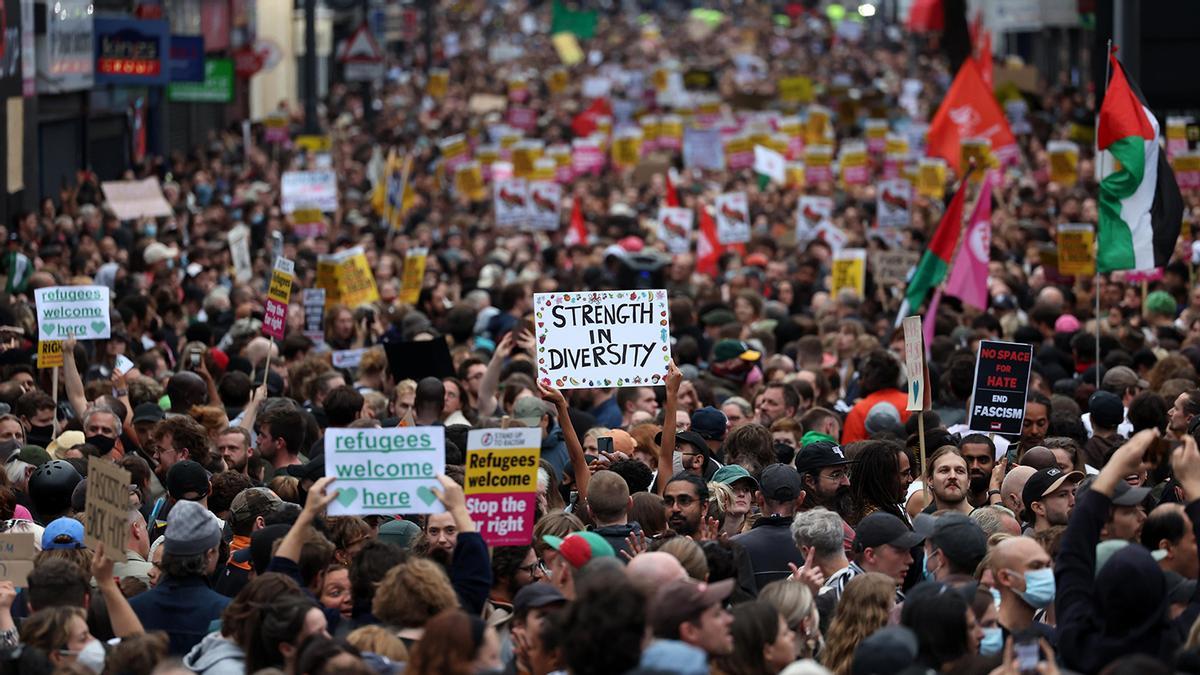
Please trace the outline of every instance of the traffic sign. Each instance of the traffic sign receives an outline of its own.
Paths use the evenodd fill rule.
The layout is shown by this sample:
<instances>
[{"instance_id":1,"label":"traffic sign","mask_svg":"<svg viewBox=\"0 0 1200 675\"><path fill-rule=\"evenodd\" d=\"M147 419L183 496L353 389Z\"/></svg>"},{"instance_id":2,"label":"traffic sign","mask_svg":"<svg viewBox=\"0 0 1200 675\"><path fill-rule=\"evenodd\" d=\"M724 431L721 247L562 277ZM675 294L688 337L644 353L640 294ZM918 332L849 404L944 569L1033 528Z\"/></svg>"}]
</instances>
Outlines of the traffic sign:
<instances>
[{"instance_id":1,"label":"traffic sign","mask_svg":"<svg viewBox=\"0 0 1200 675\"><path fill-rule=\"evenodd\" d=\"M371 32L367 22L363 22L345 44L339 56L339 61L345 66L345 78L349 81L370 81L382 77L384 70L384 54Z\"/></svg>"}]
</instances>

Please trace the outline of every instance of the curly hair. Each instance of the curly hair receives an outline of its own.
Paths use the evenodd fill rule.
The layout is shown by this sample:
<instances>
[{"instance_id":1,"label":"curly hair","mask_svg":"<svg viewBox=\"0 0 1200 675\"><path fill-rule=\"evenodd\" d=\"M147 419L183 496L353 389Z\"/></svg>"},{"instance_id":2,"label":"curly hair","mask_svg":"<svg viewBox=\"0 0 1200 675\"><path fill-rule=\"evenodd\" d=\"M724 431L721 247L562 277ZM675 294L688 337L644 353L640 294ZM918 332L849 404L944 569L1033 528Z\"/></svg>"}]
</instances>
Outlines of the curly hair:
<instances>
[{"instance_id":1,"label":"curly hair","mask_svg":"<svg viewBox=\"0 0 1200 675\"><path fill-rule=\"evenodd\" d=\"M773 439L770 431L765 426L755 423L749 423L732 430L727 434L724 444L726 464L738 464L744 467L753 475L758 476L766 466L776 462Z\"/></svg>"},{"instance_id":2,"label":"curly hair","mask_svg":"<svg viewBox=\"0 0 1200 675\"><path fill-rule=\"evenodd\" d=\"M78 618L86 622L87 617L86 612L82 607L68 606L57 606L39 609L20 625L20 642L24 645L38 648L49 654L66 648L70 638L70 627L71 619Z\"/></svg>"},{"instance_id":3,"label":"curly hair","mask_svg":"<svg viewBox=\"0 0 1200 675\"><path fill-rule=\"evenodd\" d=\"M851 580L846 586L829 629L826 635L826 644L821 656L822 664L837 675L845 675L850 672L855 646L864 639L887 624L889 612L894 602L896 584L893 578L878 573L866 573Z\"/></svg>"},{"instance_id":4,"label":"curly hair","mask_svg":"<svg viewBox=\"0 0 1200 675\"><path fill-rule=\"evenodd\" d=\"M624 581L613 584L592 586L581 589L576 602L568 604L560 616L563 630L561 644L569 671L577 675L604 675L629 671L637 666L646 630L645 598L631 583ZM603 640L594 639L598 635L606 636Z\"/></svg>"},{"instance_id":5,"label":"curly hair","mask_svg":"<svg viewBox=\"0 0 1200 675\"><path fill-rule=\"evenodd\" d=\"M151 437L155 443L161 442L162 438L169 435L174 448L181 451L187 449L190 459L204 466L209 465L210 443L207 431L202 425L190 417L184 416L175 416L164 419L157 423L152 432Z\"/></svg>"},{"instance_id":6,"label":"curly hair","mask_svg":"<svg viewBox=\"0 0 1200 675\"><path fill-rule=\"evenodd\" d=\"M900 374L900 364L890 353L882 349L875 349L866 355L859 367L860 378L859 383L860 395L864 396L882 390L897 387Z\"/></svg>"},{"instance_id":7,"label":"curly hair","mask_svg":"<svg viewBox=\"0 0 1200 675\"><path fill-rule=\"evenodd\" d=\"M151 673L156 665L168 656L169 638L165 631L157 630L122 638L106 655L104 673Z\"/></svg>"},{"instance_id":8,"label":"curly hair","mask_svg":"<svg viewBox=\"0 0 1200 675\"><path fill-rule=\"evenodd\" d=\"M371 610L379 620L386 624L400 628L423 627L428 620L443 610L458 607L458 602L456 594L443 568L437 563L425 558L412 558L391 569L383 579L376 591Z\"/></svg>"},{"instance_id":9,"label":"curly hair","mask_svg":"<svg viewBox=\"0 0 1200 675\"><path fill-rule=\"evenodd\" d=\"M211 481L211 493L208 499L208 505L213 514L220 514L230 509L233 499L241 492L253 486L250 480L244 473L227 470L213 475Z\"/></svg>"},{"instance_id":10,"label":"curly hair","mask_svg":"<svg viewBox=\"0 0 1200 675\"><path fill-rule=\"evenodd\" d=\"M338 551L344 553L357 544L373 536L370 525L362 518L354 516L342 516L338 517L329 517L325 519L325 534L334 545Z\"/></svg>"},{"instance_id":11,"label":"curly hair","mask_svg":"<svg viewBox=\"0 0 1200 675\"><path fill-rule=\"evenodd\" d=\"M245 586L239 592L223 612L221 618L221 634L240 644L252 625L260 621L262 608L274 599L286 595L300 593L300 588L296 581L290 577L279 573L269 572L255 577Z\"/></svg>"}]
</instances>

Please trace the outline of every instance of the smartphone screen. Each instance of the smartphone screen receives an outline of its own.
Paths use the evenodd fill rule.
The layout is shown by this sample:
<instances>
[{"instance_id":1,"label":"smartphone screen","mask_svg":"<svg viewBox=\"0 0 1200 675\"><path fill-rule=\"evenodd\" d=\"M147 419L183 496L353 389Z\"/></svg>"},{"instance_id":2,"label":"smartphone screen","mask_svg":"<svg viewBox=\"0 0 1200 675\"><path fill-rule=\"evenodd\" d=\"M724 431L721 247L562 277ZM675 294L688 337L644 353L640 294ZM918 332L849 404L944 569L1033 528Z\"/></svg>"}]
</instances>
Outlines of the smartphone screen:
<instances>
[{"instance_id":1,"label":"smartphone screen","mask_svg":"<svg viewBox=\"0 0 1200 675\"><path fill-rule=\"evenodd\" d=\"M597 451L600 453L612 453L613 449L613 439L610 437L597 437Z\"/></svg>"},{"instance_id":2,"label":"smartphone screen","mask_svg":"<svg viewBox=\"0 0 1200 675\"><path fill-rule=\"evenodd\" d=\"M1038 643L1032 639L1025 641L1018 641L1014 646L1014 654L1019 672L1023 675L1037 673L1037 665L1040 658L1040 651Z\"/></svg>"}]
</instances>

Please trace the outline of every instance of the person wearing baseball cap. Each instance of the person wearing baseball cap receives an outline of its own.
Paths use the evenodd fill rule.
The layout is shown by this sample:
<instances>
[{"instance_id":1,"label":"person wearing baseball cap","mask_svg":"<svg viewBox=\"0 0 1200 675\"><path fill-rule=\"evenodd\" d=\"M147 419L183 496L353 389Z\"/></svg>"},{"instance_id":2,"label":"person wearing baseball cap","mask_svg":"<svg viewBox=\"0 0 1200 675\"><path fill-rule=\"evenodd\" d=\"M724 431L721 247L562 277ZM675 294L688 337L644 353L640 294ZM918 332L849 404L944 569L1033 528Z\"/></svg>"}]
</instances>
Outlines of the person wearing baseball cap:
<instances>
[{"instance_id":1,"label":"person wearing baseball cap","mask_svg":"<svg viewBox=\"0 0 1200 675\"><path fill-rule=\"evenodd\" d=\"M552 535L543 535L542 539L555 553L546 553L551 582L567 599L575 598L574 576L580 568L595 559L607 557L615 559L616 553L612 546L598 533L586 532L573 532L565 538Z\"/></svg>"},{"instance_id":2,"label":"person wearing baseball cap","mask_svg":"<svg viewBox=\"0 0 1200 675\"><path fill-rule=\"evenodd\" d=\"M1076 487L1085 475L1077 471L1064 472L1056 466L1037 471L1027 481L1022 492L1024 511L1023 520L1029 524L1033 532L1040 532L1056 525L1066 525L1075 504Z\"/></svg>"},{"instance_id":3,"label":"person wearing baseball cap","mask_svg":"<svg viewBox=\"0 0 1200 675\"><path fill-rule=\"evenodd\" d=\"M1118 395L1106 390L1098 390L1091 394L1088 401L1089 412L1084 414L1083 418L1090 421L1092 434L1083 448L1083 456L1086 464L1098 470L1103 467L1111 453L1125 441L1126 437L1117 430L1125 420L1125 409Z\"/></svg>"},{"instance_id":4,"label":"person wearing baseball cap","mask_svg":"<svg viewBox=\"0 0 1200 675\"><path fill-rule=\"evenodd\" d=\"M228 524L233 534L230 544L230 557L215 585L217 591L228 597L234 597L250 579L251 564L249 552L252 533L265 527L265 519L283 506L282 500L273 492L266 488L248 488L237 494L231 502Z\"/></svg>"},{"instance_id":5,"label":"person wearing baseball cap","mask_svg":"<svg viewBox=\"0 0 1200 675\"><path fill-rule=\"evenodd\" d=\"M713 457L713 452L708 442L696 432L692 431L677 431L675 435L675 450L681 457L682 470L701 477L706 481L712 480L713 476L720 466ZM661 446L662 440L662 432L655 434L655 442Z\"/></svg>"},{"instance_id":6,"label":"person wearing baseball cap","mask_svg":"<svg viewBox=\"0 0 1200 675\"><path fill-rule=\"evenodd\" d=\"M764 586L772 581L788 578L791 573L790 564L800 568L806 562L794 542L790 527L794 516L805 498L799 475L791 466L776 463L766 466L761 474L759 497L762 515L755 523L751 531L733 537L732 541L742 546L750 559L757 588L761 590Z\"/></svg>"},{"instance_id":7,"label":"person wearing baseball cap","mask_svg":"<svg viewBox=\"0 0 1200 675\"><path fill-rule=\"evenodd\" d=\"M1147 487L1134 487L1123 480L1116 484L1111 500L1112 505L1105 523L1100 532L1100 541L1117 540L1135 542L1140 541L1141 532L1147 517L1142 505L1151 490ZM1089 476L1078 484L1075 497L1077 502L1090 489L1096 476Z\"/></svg>"},{"instance_id":8,"label":"person wearing baseball cap","mask_svg":"<svg viewBox=\"0 0 1200 675\"><path fill-rule=\"evenodd\" d=\"M706 406L695 411L691 416L690 430L698 435L706 441L711 451L715 453L719 450L727 432L728 421L724 413L712 406Z\"/></svg>"},{"instance_id":9,"label":"person wearing baseball cap","mask_svg":"<svg viewBox=\"0 0 1200 675\"><path fill-rule=\"evenodd\" d=\"M698 582L689 578L675 580L662 587L655 595L648 609L647 620L655 639L679 641L704 651L710 659L730 654L733 650L732 616L723 604L734 588L734 579L726 579L712 583Z\"/></svg>"},{"instance_id":10,"label":"person wearing baseball cap","mask_svg":"<svg viewBox=\"0 0 1200 675\"><path fill-rule=\"evenodd\" d=\"M897 516L881 511L877 511L862 519L857 526L852 550L854 559L849 568L850 572L839 575L826 586L834 596L835 604L851 579L869 572L878 572L894 579L897 585L896 600L900 603L904 597L900 588L913 561L912 549L924 541L924 537L913 531Z\"/></svg>"},{"instance_id":11,"label":"person wearing baseball cap","mask_svg":"<svg viewBox=\"0 0 1200 675\"><path fill-rule=\"evenodd\" d=\"M805 493L805 508L821 506L837 513L845 518L851 514L853 508L850 492L851 460L846 457L841 447L835 442L822 440L805 444L795 458L794 462L801 479L803 489Z\"/></svg>"},{"instance_id":12,"label":"person wearing baseball cap","mask_svg":"<svg viewBox=\"0 0 1200 675\"><path fill-rule=\"evenodd\" d=\"M923 563L923 576L925 580L947 581L952 576L973 576L976 569L987 553L987 536L975 521L960 513L946 513L940 516L919 513L914 524L915 532L925 535L925 553Z\"/></svg>"}]
</instances>

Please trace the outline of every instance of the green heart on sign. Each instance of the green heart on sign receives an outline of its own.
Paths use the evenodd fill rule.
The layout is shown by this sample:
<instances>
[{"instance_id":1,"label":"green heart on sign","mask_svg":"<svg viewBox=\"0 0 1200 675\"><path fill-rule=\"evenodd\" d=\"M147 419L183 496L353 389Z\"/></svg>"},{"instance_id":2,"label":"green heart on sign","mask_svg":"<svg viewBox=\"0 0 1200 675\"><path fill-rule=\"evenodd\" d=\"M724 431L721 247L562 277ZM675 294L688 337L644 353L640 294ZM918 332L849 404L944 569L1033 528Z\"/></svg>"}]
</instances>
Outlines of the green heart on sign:
<instances>
[{"instance_id":1,"label":"green heart on sign","mask_svg":"<svg viewBox=\"0 0 1200 675\"><path fill-rule=\"evenodd\" d=\"M434 493L433 490L426 486L421 486L416 490L418 498L428 506L437 501L437 497Z\"/></svg>"},{"instance_id":2,"label":"green heart on sign","mask_svg":"<svg viewBox=\"0 0 1200 675\"><path fill-rule=\"evenodd\" d=\"M45 335L50 336L54 334L56 326L52 324L42 325L42 331Z\"/></svg>"},{"instance_id":3,"label":"green heart on sign","mask_svg":"<svg viewBox=\"0 0 1200 675\"><path fill-rule=\"evenodd\" d=\"M100 321L95 321L90 324L96 334L102 334L107 327L107 323Z\"/></svg>"},{"instance_id":4,"label":"green heart on sign","mask_svg":"<svg viewBox=\"0 0 1200 675\"><path fill-rule=\"evenodd\" d=\"M339 503L348 508L358 497L358 490L355 488L346 488L338 490L336 498Z\"/></svg>"}]
</instances>

